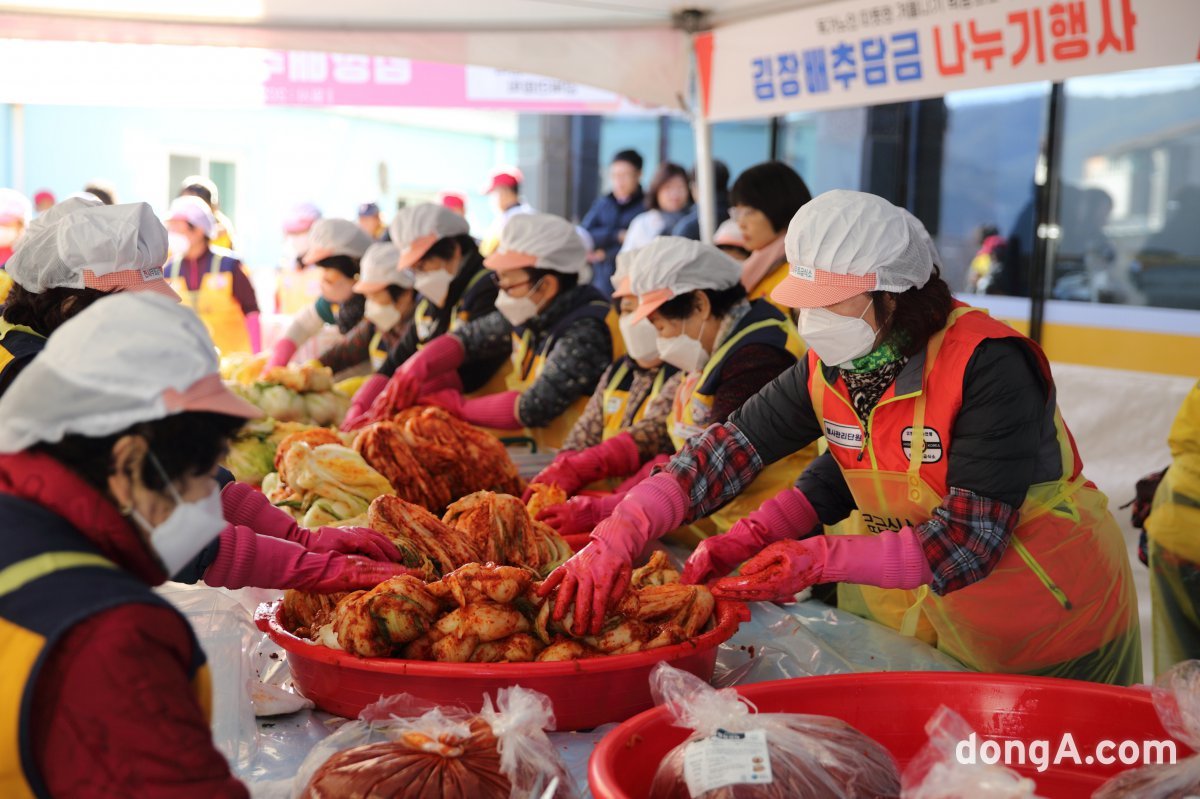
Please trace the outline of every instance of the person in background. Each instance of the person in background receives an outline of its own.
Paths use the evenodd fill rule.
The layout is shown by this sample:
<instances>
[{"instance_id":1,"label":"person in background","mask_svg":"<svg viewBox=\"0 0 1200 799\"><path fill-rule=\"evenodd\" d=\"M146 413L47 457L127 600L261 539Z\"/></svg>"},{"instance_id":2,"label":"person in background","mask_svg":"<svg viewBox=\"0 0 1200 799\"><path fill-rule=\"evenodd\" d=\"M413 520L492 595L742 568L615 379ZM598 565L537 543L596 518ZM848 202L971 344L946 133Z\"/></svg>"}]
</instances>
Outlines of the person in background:
<instances>
[{"instance_id":1,"label":"person in background","mask_svg":"<svg viewBox=\"0 0 1200 799\"><path fill-rule=\"evenodd\" d=\"M117 204L117 194L114 186L111 182L100 179L94 179L85 185L83 192L90 194L100 201L103 205L112 205Z\"/></svg>"},{"instance_id":2,"label":"person in background","mask_svg":"<svg viewBox=\"0 0 1200 799\"><path fill-rule=\"evenodd\" d=\"M357 211L357 220L360 227L375 241L381 241L387 230L387 226L382 219L381 213L378 204L373 202L359 204Z\"/></svg>"},{"instance_id":3,"label":"person in background","mask_svg":"<svg viewBox=\"0 0 1200 799\"><path fill-rule=\"evenodd\" d=\"M170 258L165 268L167 280L186 305L199 315L222 354L261 351L262 343L259 310L254 290L244 265L232 252L209 244L217 224L207 204L198 196L186 195L173 200L166 218Z\"/></svg>"},{"instance_id":4,"label":"person in background","mask_svg":"<svg viewBox=\"0 0 1200 799\"><path fill-rule=\"evenodd\" d=\"M1147 533L1152 607L1154 669L1157 677L1182 660L1200 658L1200 495L1200 383L1187 396L1169 432L1168 441L1172 459L1157 488L1145 527Z\"/></svg>"},{"instance_id":5,"label":"person in background","mask_svg":"<svg viewBox=\"0 0 1200 799\"><path fill-rule=\"evenodd\" d=\"M42 189L35 193L33 199L35 212L39 215L45 212L55 205L56 201L55 195L50 190Z\"/></svg>"},{"instance_id":6,"label":"person in background","mask_svg":"<svg viewBox=\"0 0 1200 799\"><path fill-rule=\"evenodd\" d=\"M215 183L203 175L193 175L184 179L181 185L180 196L185 196L189 195L198 197L208 205L216 221L216 225L211 240L211 245L229 250L234 250L233 238L234 234L232 220L220 210L218 189Z\"/></svg>"},{"instance_id":7,"label":"person in background","mask_svg":"<svg viewBox=\"0 0 1200 799\"><path fill-rule=\"evenodd\" d=\"M778 160L755 165L743 172L734 183L730 196L731 203L730 216L737 224L743 236L744 247L752 253L742 264L742 282L751 299L770 298L774 288L786 278L788 269L785 253L785 235L790 221L804 204L813 198L801 177L788 165Z\"/></svg>"},{"instance_id":8,"label":"person in background","mask_svg":"<svg viewBox=\"0 0 1200 799\"><path fill-rule=\"evenodd\" d=\"M12 280L5 270L5 265L12 256L16 246L30 224L32 217L32 206L24 195L12 189L2 188L0 192L0 306L4 303L12 287Z\"/></svg>"},{"instance_id":9,"label":"person in background","mask_svg":"<svg viewBox=\"0 0 1200 799\"><path fill-rule=\"evenodd\" d=\"M714 217L717 225L728 218L730 205L729 198L729 181L730 175L728 167L723 161L714 159L712 163L714 183ZM694 205L690 211L672 227L671 235L697 240L701 240L701 235L698 205ZM699 189L694 166L689 174L692 197L698 197Z\"/></svg>"},{"instance_id":10,"label":"person in background","mask_svg":"<svg viewBox=\"0 0 1200 799\"><path fill-rule=\"evenodd\" d=\"M968 290L972 293L987 294L994 275L998 274L1004 259L1004 249L1006 242L995 225L983 225L979 230L976 236L979 246L971 261L968 273Z\"/></svg>"},{"instance_id":11,"label":"person in background","mask_svg":"<svg viewBox=\"0 0 1200 799\"><path fill-rule=\"evenodd\" d=\"M0 394L6 391L20 371L27 367L44 347L47 338L71 316L77 314L108 293L120 291L147 291L159 293L177 302L181 300L166 281L161 266L167 255L167 233L147 203L105 206L93 197L68 198L31 222L21 249L8 263L6 271L13 281L12 291L0 315Z\"/></svg>"},{"instance_id":12,"label":"person in background","mask_svg":"<svg viewBox=\"0 0 1200 799\"><path fill-rule=\"evenodd\" d=\"M739 280L741 271L738 264L712 246L681 237L665 236L624 257L632 257L630 290L638 297L638 306L625 320L626 327L647 320L655 331L656 351L664 361L682 372L669 417L662 425L674 451L681 450L688 440L710 425L721 424L759 390L794 365L803 348L791 319L765 300L749 301ZM690 525L673 533L675 541L692 546L709 536L729 530L742 517L791 484L817 454L813 444L769 466L749 490L701 524ZM568 455L534 480L553 483L572 494L591 481L608 476L625 476L645 463L647 452L630 437L618 436L585 453ZM579 522L603 521L616 506L614 498L576 497L565 505L546 510L546 520L580 533ZM626 493L649 476L648 468L620 489Z\"/></svg>"},{"instance_id":13,"label":"person in background","mask_svg":"<svg viewBox=\"0 0 1200 799\"><path fill-rule=\"evenodd\" d=\"M624 352L614 310L598 291L588 284L587 252L572 223L550 214L521 214L509 221L498 251L484 261L500 291L494 304L497 311L432 341L398 370L380 399L384 410L401 410L416 402L438 404L470 423L490 428L502 435L516 431L535 440L540 448L558 448L578 418L606 367ZM507 376L507 390L479 397L466 397L455 387L431 391L430 384L439 382L464 364L490 360L510 354L513 368Z\"/></svg>"},{"instance_id":14,"label":"person in background","mask_svg":"<svg viewBox=\"0 0 1200 799\"><path fill-rule=\"evenodd\" d=\"M454 332L471 321L495 312L495 303L498 289L489 276L465 218L440 205L424 203L402 209L393 219L389 231L392 241L400 250L399 268L413 273L417 299L413 323L397 345L390 351L382 367L363 384L356 393L342 428L350 430L385 417L390 409L381 394L397 370L420 350L447 332ZM446 374L447 386L457 386L469 393L494 393L505 386L504 366L508 360L506 352L493 357L462 365L454 375Z\"/></svg>"},{"instance_id":15,"label":"person in background","mask_svg":"<svg viewBox=\"0 0 1200 799\"><path fill-rule=\"evenodd\" d=\"M322 216L320 209L312 202L302 202L291 208L285 217L283 227L285 238L282 258L279 271L276 303L278 312L285 315L294 315L310 305L321 296L320 287L320 270L314 267L305 267L302 260L309 247L309 233L312 227Z\"/></svg>"},{"instance_id":16,"label":"person in background","mask_svg":"<svg viewBox=\"0 0 1200 799\"><path fill-rule=\"evenodd\" d=\"M435 203L461 216L466 217L466 196L462 193L450 191L442 191L438 195Z\"/></svg>"},{"instance_id":17,"label":"person in background","mask_svg":"<svg viewBox=\"0 0 1200 799\"><path fill-rule=\"evenodd\" d=\"M645 197L641 184L643 157L635 150L622 150L614 156L609 166L609 193L596 199L580 224L592 236L593 248L589 253L588 260L594 270L592 285L606 295L611 294L616 260L630 223L644 210Z\"/></svg>"},{"instance_id":18,"label":"person in background","mask_svg":"<svg viewBox=\"0 0 1200 799\"><path fill-rule=\"evenodd\" d=\"M664 162L657 169L646 195L644 203L647 209L631 221L621 247L622 252L634 250L645 246L660 235L669 235L675 224L685 215L693 203L686 171L676 163Z\"/></svg>"},{"instance_id":19,"label":"person in background","mask_svg":"<svg viewBox=\"0 0 1200 799\"><path fill-rule=\"evenodd\" d=\"M534 209L521 199L521 186L524 180L521 170L514 166L505 166L497 169L493 172L483 193L492 196L494 209L497 214L480 247L481 254L487 256L494 252L498 246L502 232L510 219L516 215L534 213Z\"/></svg>"},{"instance_id":20,"label":"person in background","mask_svg":"<svg viewBox=\"0 0 1200 799\"><path fill-rule=\"evenodd\" d=\"M319 333L325 325L335 325L342 336L346 335L364 318L365 296L354 293L354 285L359 280L361 260L373 242L357 224L347 219L325 218L313 223L307 249L302 261L305 266L315 268L320 272L319 297L295 315L285 335L275 343L265 369L287 365L300 347Z\"/></svg>"},{"instance_id":21,"label":"person in background","mask_svg":"<svg viewBox=\"0 0 1200 799\"><path fill-rule=\"evenodd\" d=\"M739 263L744 262L751 254L745 244L745 239L738 224L731 219L725 219L718 227L713 238L713 245Z\"/></svg>"},{"instance_id":22,"label":"person in background","mask_svg":"<svg viewBox=\"0 0 1200 799\"><path fill-rule=\"evenodd\" d=\"M1057 408L1051 366L1037 344L987 314L955 301L940 273L940 260L929 234L914 216L876 196L854 191L830 191L801 207L786 233L790 276L774 290L775 300L800 308L800 332L810 346L807 359L778 377L721 424L700 432L658 473L632 489L592 535L592 543L543 583L543 594L561 584L553 614L561 619L574 603L577 629L595 629L628 578L628 564L648 542L685 521L707 515L753 485L762 469L824 435L845 483L839 517L858 509L867 525L866 535L821 535L821 516L803 491L788 487L728 533L704 541L685 566L684 582L707 583L741 566L739 575L713 582L714 595L742 601L787 601L813 584L834 583L856 592L863 598L863 614L908 635L922 616L934 627L938 648L976 672L1049 676L1121 685L1140 683L1142 670L1137 599L1126 544L1101 492L1084 477L1082 460ZM872 596L895 590L911 592L912 602L880 612Z\"/></svg>"},{"instance_id":23,"label":"person in background","mask_svg":"<svg viewBox=\"0 0 1200 799\"><path fill-rule=\"evenodd\" d=\"M416 303L413 271L398 269L400 250L392 242L376 242L368 248L361 261L361 278L354 286L354 292L365 297L364 318L339 342L321 353L316 360L337 374L345 373L369 363L371 372L377 372L383 365L389 352L398 345L410 328Z\"/></svg>"}]
</instances>

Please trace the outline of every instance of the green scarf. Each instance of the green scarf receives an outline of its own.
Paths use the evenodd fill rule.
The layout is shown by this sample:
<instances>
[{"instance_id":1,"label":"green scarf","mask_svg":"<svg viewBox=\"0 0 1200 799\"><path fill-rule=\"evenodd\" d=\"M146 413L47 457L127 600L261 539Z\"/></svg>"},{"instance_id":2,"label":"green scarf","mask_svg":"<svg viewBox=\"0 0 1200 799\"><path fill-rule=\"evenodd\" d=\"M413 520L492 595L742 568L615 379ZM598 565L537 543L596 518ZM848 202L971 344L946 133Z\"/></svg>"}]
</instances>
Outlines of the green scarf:
<instances>
[{"instance_id":1,"label":"green scarf","mask_svg":"<svg viewBox=\"0 0 1200 799\"><path fill-rule=\"evenodd\" d=\"M843 371L858 372L866 372L875 370L881 367L899 360L904 356L901 350L904 343L902 335L897 334L871 352L853 360L849 369L843 369Z\"/></svg>"}]
</instances>

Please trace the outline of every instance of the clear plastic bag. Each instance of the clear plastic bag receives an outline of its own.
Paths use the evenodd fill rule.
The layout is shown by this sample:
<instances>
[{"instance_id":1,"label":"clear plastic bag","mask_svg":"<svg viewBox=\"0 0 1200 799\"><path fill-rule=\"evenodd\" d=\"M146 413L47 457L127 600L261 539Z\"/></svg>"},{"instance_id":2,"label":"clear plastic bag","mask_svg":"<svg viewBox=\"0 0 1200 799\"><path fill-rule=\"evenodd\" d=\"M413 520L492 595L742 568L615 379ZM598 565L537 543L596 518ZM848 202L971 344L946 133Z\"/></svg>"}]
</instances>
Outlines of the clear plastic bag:
<instances>
[{"instance_id":1,"label":"clear plastic bag","mask_svg":"<svg viewBox=\"0 0 1200 799\"><path fill-rule=\"evenodd\" d=\"M800 714L759 713L733 689L715 689L697 677L660 662L651 675L651 689L657 703L666 706L678 725L694 731L688 740L671 751L659 767L650 792L651 799L768 799L774 797L804 797L808 799L868 799L899 796L900 784L896 763L883 747L843 721L828 717Z\"/></svg>"},{"instance_id":2,"label":"clear plastic bag","mask_svg":"<svg viewBox=\"0 0 1200 799\"><path fill-rule=\"evenodd\" d=\"M298 770L292 792L296 799L336 796L340 799L372 796L469 798L502 796L539 799L557 779L557 788L546 795L561 799L577 799L574 782L544 731L555 724L550 700L540 693L519 687L499 689L494 703L488 695L479 714L454 706L437 706L406 694L384 698L364 709L358 720L346 724L315 747Z\"/></svg>"},{"instance_id":3,"label":"clear plastic bag","mask_svg":"<svg viewBox=\"0 0 1200 799\"><path fill-rule=\"evenodd\" d=\"M1200 660L1190 660L1179 663L1156 680L1153 692L1155 709L1166 731L1175 739L1184 743L1194 751L1200 751ZM1185 799L1200 794L1200 755L1195 755L1172 764L1148 765L1119 774L1108 781L1092 795L1094 799Z\"/></svg>"},{"instance_id":4,"label":"clear plastic bag","mask_svg":"<svg viewBox=\"0 0 1200 799\"><path fill-rule=\"evenodd\" d=\"M974 731L960 715L942 705L924 726L930 740L907 767L903 776L903 799L960 799L965 796L974 799L1041 799L1035 793L1036 787L1033 781L1004 766L981 763L965 764L959 762L956 748L961 742L969 740Z\"/></svg>"}]
</instances>

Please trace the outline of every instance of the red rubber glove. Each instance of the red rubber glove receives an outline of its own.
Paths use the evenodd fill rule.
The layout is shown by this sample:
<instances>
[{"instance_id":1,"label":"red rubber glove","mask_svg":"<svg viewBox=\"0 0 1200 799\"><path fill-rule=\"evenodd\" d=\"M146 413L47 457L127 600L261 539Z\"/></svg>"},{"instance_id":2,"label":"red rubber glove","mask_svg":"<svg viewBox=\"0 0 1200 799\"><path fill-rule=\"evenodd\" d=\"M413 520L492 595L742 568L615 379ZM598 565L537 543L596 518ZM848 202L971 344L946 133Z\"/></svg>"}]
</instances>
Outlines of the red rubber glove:
<instances>
[{"instance_id":1,"label":"red rubber glove","mask_svg":"<svg viewBox=\"0 0 1200 799\"><path fill-rule=\"evenodd\" d=\"M260 315L258 311L254 311L245 315L245 324L252 354L257 354L261 352L262 348L262 331Z\"/></svg>"},{"instance_id":2,"label":"red rubber glove","mask_svg":"<svg viewBox=\"0 0 1200 799\"><path fill-rule=\"evenodd\" d=\"M386 536L367 528L342 528L324 527L314 530L303 529L284 511L272 505L263 494L247 485L235 482L226 486L221 495L225 519L232 524L249 528L256 533L293 542L312 552L333 552L360 555L372 560L384 562L402 562L402 556L398 549Z\"/></svg>"},{"instance_id":3,"label":"red rubber glove","mask_svg":"<svg viewBox=\"0 0 1200 799\"><path fill-rule=\"evenodd\" d=\"M572 630L599 634L609 607L616 603L628 588L633 562L649 542L678 527L684 520L689 500L681 485L668 474L660 473L635 486L616 507L611 516L600 524L591 534L591 543L548 576L537 591L543 598L555 590L556 595L553 618L561 622L573 604L575 610Z\"/></svg>"},{"instance_id":4,"label":"red rubber glove","mask_svg":"<svg viewBox=\"0 0 1200 799\"><path fill-rule=\"evenodd\" d=\"M637 471L641 460L636 444L630 433L625 432L595 446L579 451L566 450L560 453L551 464L534 478L531 482L557 485L570 496L592 482L609 477L624 477Z\"/></svg>"},{"instance_id":5,"label":"red rubber glove","mask_svg":"<svg viewBox=\"0 0 1200 799\"><path fill-rule=\"evenodd\" d=\"M452 335L446 334L434 338L423 346L395 371L383 393L378 397L371 409L372 421L390 416L394 413L412 406L421 394L429 391L427 384L430 378L459 368L465 359L465 351L459 339Z\"/></svg>"},{"instance_id":6,"label":"red rubber glove","mask_svg":"<svg viewBox=\"0 0 1200 799\"><path fill-rule=\"evenodd\" d=\"M609 494L601 496L577 496L565 503L561 503L545 508L538 515L537 520L545 523L554 528L562 535L571 535L590 532L602 521L610 516L623 497L621 494Z\"/></svg>"},{"instance_id":7,"label":"red rubber glove","mask_svg":"<svg viewBox=\"0 0 1200 799\"><path fill-rule=\"evenodd\" d=\"M298 349L298 345L290 339L285 336L277 341L273 346L270 357L264 367L264 371L276 367L286 366L290 361L292 357Z\"/></svg>"},{"instance_id":8,"label":"red rubber glove","mask_svg":"<svg viewBox=\"0 0 1200 799\"><path fill-rule=\"evenodd\" d=\"M720 579L712 587L714 595L744 601L789 601L800 591L816 583L845 582L888 588L913 589L932 582L932 574L918 535L911 527L905 527L899 532L884 532L877 535L829 536L820 535L800 541L778 541L744 564L740 576Z\"/></svg>"},{"instance_id":9,"label":"red rubber glove","mask_svg":"<svg viewBox=\"0 0 1200 799\"><path fill-rule=\"evenodd\" d=\"M519 430L522 426L516 414L516 406L521 392L507 391L474 398L466 398L460 392L453 389L447 389L421 396L417 403L439 406L461 419L475 425L506 430Z\"/></svg>"},{"instance_id":10,"label":"red rubber glove","mask_svg":"<svg viewBox=\"0 0 1200 799\"><path fill-rule=\"evenodd\" d=\"M344 419L341 429L347 432L357 429L367 423L365 417L372 404L388 385L388 379L384 374L375 373L365 380L354 396Z\"/></svg>"},{"instance_id":11,"label":"red rubber glove","mask_svg":"<svg viewBox=\"0 0 1200 799\"><path fill-rule=\"evenodd\" d=\"M320 593L330 593L371 588L392 577L415 572L400 565L334 552L310 552L298 543L256 534L251 528L229 525L221 534L217 557L205 572L204 579L209 585L230 588L252 587L278 589L292 588Z\"/></svg>"},{"instance_id":12,"label":"red rubber glove","mask_svg":"<svg viewBox=\"0 0 1200 799\"><path fill-rule=\"evenodd\" d=\"M791 487L764 503L756 510L736 523L726 533L703 540L686 563L681 579L685 584L703 584L728 574L738 565L776 541L789 538L798 538L812 533L819 525L817 514L800 489Z\"/></svg>"}]
</instances>

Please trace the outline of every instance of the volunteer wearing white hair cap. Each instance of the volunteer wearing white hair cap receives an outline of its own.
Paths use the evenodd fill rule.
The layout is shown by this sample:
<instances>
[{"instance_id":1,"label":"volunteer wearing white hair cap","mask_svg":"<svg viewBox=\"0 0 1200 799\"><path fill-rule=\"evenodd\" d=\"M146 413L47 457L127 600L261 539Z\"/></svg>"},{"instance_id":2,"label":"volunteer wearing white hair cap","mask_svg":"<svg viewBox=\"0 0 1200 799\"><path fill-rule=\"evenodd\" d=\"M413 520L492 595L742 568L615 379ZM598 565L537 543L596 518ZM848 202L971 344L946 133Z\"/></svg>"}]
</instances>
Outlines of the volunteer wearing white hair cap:
<instances>
[{"instance_id":1,"label":"volunteer wearing white hair cap","mask_svg":"<svg viewBox=\"0 0 1200 799\"><path fill-rule=\"evenodd\" d=\"M682 449L690 438L723 421L755 393L795 363L803 349L791 320L766 300L747 301L739 264L712 246L680 237L660 237L635 252L631 286L640 302L626 324L647 318L656 329L658 356L684 373L665 426L675 450ZM599 535L603 525L593 535L593 542L548 581L547 592L562 580L557 611L565 612L570 599L592 594L588 586L619 582L647 541L646 537ZM728 530L736 521L795 480L815 455L815 446L803 448L765 470L751 489L701 523L678 529L675 539L691 546L708 536ZM577 458L566 469L588 479L607 464L620 463L615 451L622 438L602 445L605 456L597 468L592 458ZM584 510L596 502L579 497L572 502ZM598 621L584 611L580 620L587 625ZM588 605L602 615L604 605ZM614 512L621 515L623 506L618 504ZM645 481L628 490L638 491ZM629 441L624 448L633 456Z\"/></svg>"},{"instance_id":2,"label":"volunteer wearing white hair cap","mask_svg":"<svg viewBox=\"0 0 1200 799\"><path fill-rule=\"evenodd\" d=\"M171 202L165 221L169 234L170 261L165 268L168 280L187 305L200 316L221 354L257 352L261 349L261 326L256 296L245 267L234 253L211 243L217 229L217 222L207 203L197 195L183 195Z\"/></svg>"},{"instance_id":3,"label":"volunteer wearing white hair cap","mask_svg":"<svg viewBox=\"0 0 1200 799\"><path fill-rule=\"evenodd\" d=\"M499 435L521 430L544 448L559 448L608 364L624 350L612 307L597 290L586 284L589 273L584 246L571 223L550 214L523 214L512 217L504 229L498 251L484 260L500 291L495 303L497 313L480 318L430 343L398 370L377 403L381 416L416 402L435 402L471 423L494 429ZM491 358L510 352L512 367L507 377L507 390L478 397L465 397L460 389L451 387L430 393L429 383L443 381L463 364Z\"/></svg>"},{"instance_id":4,"label":"volunteer wearing white hair cap","mask_svg":"<svg viewBox=\"0 0 1200 799\"><path fill-rule=\"evenodd\" d=\"M383 364L356 393L343 426L348 431L389 413L380 395L396 371L419 351L448 332L455 332L467 323L494 313L498 289L491 279L464 217L439 204L423 203L401 209L392 220L389 230L391 240L399 249L399 269L413 276L418 297L413 324L399 342L391 348ZM505 366L508 361L506 353L499 350L495 356L461 364L456 372L446 372L442 384L426 383L426 390L460 386L467 393L489 394L505 389ZM507 341L507 330L500 332L500 339ZM373 407L378 399L380 408Z\"/></svg>"},{"instance_id":5,"label":"volunteer wearing white hair cap","mask_svg":"<svg viewBox=\"0 0 1200 799\"><path fill-rule=\"evenodd\" d=\"M326 324L335 325L343 338L362 320L366 299L353 291L360 276L362 258L374 242L354 221L337 218L326 218L315 221L310 231L308 248L302 259L303 264L320 268L320 297L297 313L283 338L276 342L266 365L267 369L286 365L300 347L319 333Z\"/></svg>"},{"instance_id":6,"label":"volunteer wearing white hair cap","mask_svg":"<svg viewBox=\"0 0 1200 799\"><path fill-rule=\"evenodd\" d=\"M106 294L118 291L151 291L180 301L165 280L161 266L166 257L166 231L149 206L144 203L106 206L93 198L69 198L51 208L32 222L18 250L6 267L15 284L0 317L0 393L4 392L18 373L45 347L45 341L60 325Z\"/></svg>"},{"instance_id":7,"label":"volunteer wearing white hair cap","mask_svg":"<svg viewBox=\"0 0 1200 799\"><path fill-rule=\"evenodd\" d=\"M336 373L344 373L369 363L373 372L381 367L389 351L398 344L411 327L415 301L414 281L411 270L398 270L399 250L392 242L378 242L369 247L361 262L361 278L352 289L365 297L364 318L340 341L321 352L316 360Z\"/></svg>"},{"instance_id":8,"label":"volunteer wearing white hair cap","mask_svg":"<svg viewBox=\"0 0 1200 799\"><path fill-rule=\"evenodd\" d=\"M340 554L336 549L389 545L372 531L302 531L255 490L235 483L218 493L218 463L237 429L260 412L222 385L211 340L197 316L164 297L127 293L102 299L57 330L45 349L0 400L0 573L16 578L0 585L0 666L13 690L0 697L0 716L14 733L0 749L6 795L148 795L246 797L212 744L206 714L211 695L203 655L187 621L152 592L150 587L202 567L205 581L222 586L298 587L325 592L367 587L407 570L400 566ZM229 522L249 518L266 536Z\"/></svg>"},{"instance_id":9,"label":"volunteer wearing white hair cap","mask_svg":"<svg viewBox=\"0 0 1200 799\"><path fill-rule=\"evenodd\" d=\"M3 271L3 267L12 255L17 243L29 225L32 218L33 207L28 198L21 193L9 188L0 188L0 304L3 303L11 286L11 281Z\"/></svg>"},{"instance_id":10,"label":"volunteer wearing white hair cap","mask_svg":"<svg viewBox=\"0 0 1200 799\"><path fill-rule=\"evenodd\" d=\"M763 390L723 426L707 430L653 479L655 493L625 499L632 511L652 497L660 511L647 525L614 516L600 536L655 536L679 520L703 515L741 491L767 465L824 434L849 491L803 480L735 531L706 545L691 558L684 579L701 582L725 573L748 556L740 574L715 583L717 595L748 600L781 599L816 583L839 582L839 604L910 634L922 614L937 634L937 647L974 670L1054 676L1118 684L1141 682L1141 659L1137 604L1125 543L1101 493L1082 475L1082 461L1057 408L1051 366L1037 344L983 312L955 301L938 272L937 252L920 221L878 197L837 190L813 199L796 214L786 235L790 275L775 290L775 298L800 309L800 330L811 348L807 359ZM856 509L862 515L864 535L820 536L820 524L838 523ZM909 606L896 609L896 590Z\"/></svg>"}]
</instances>

